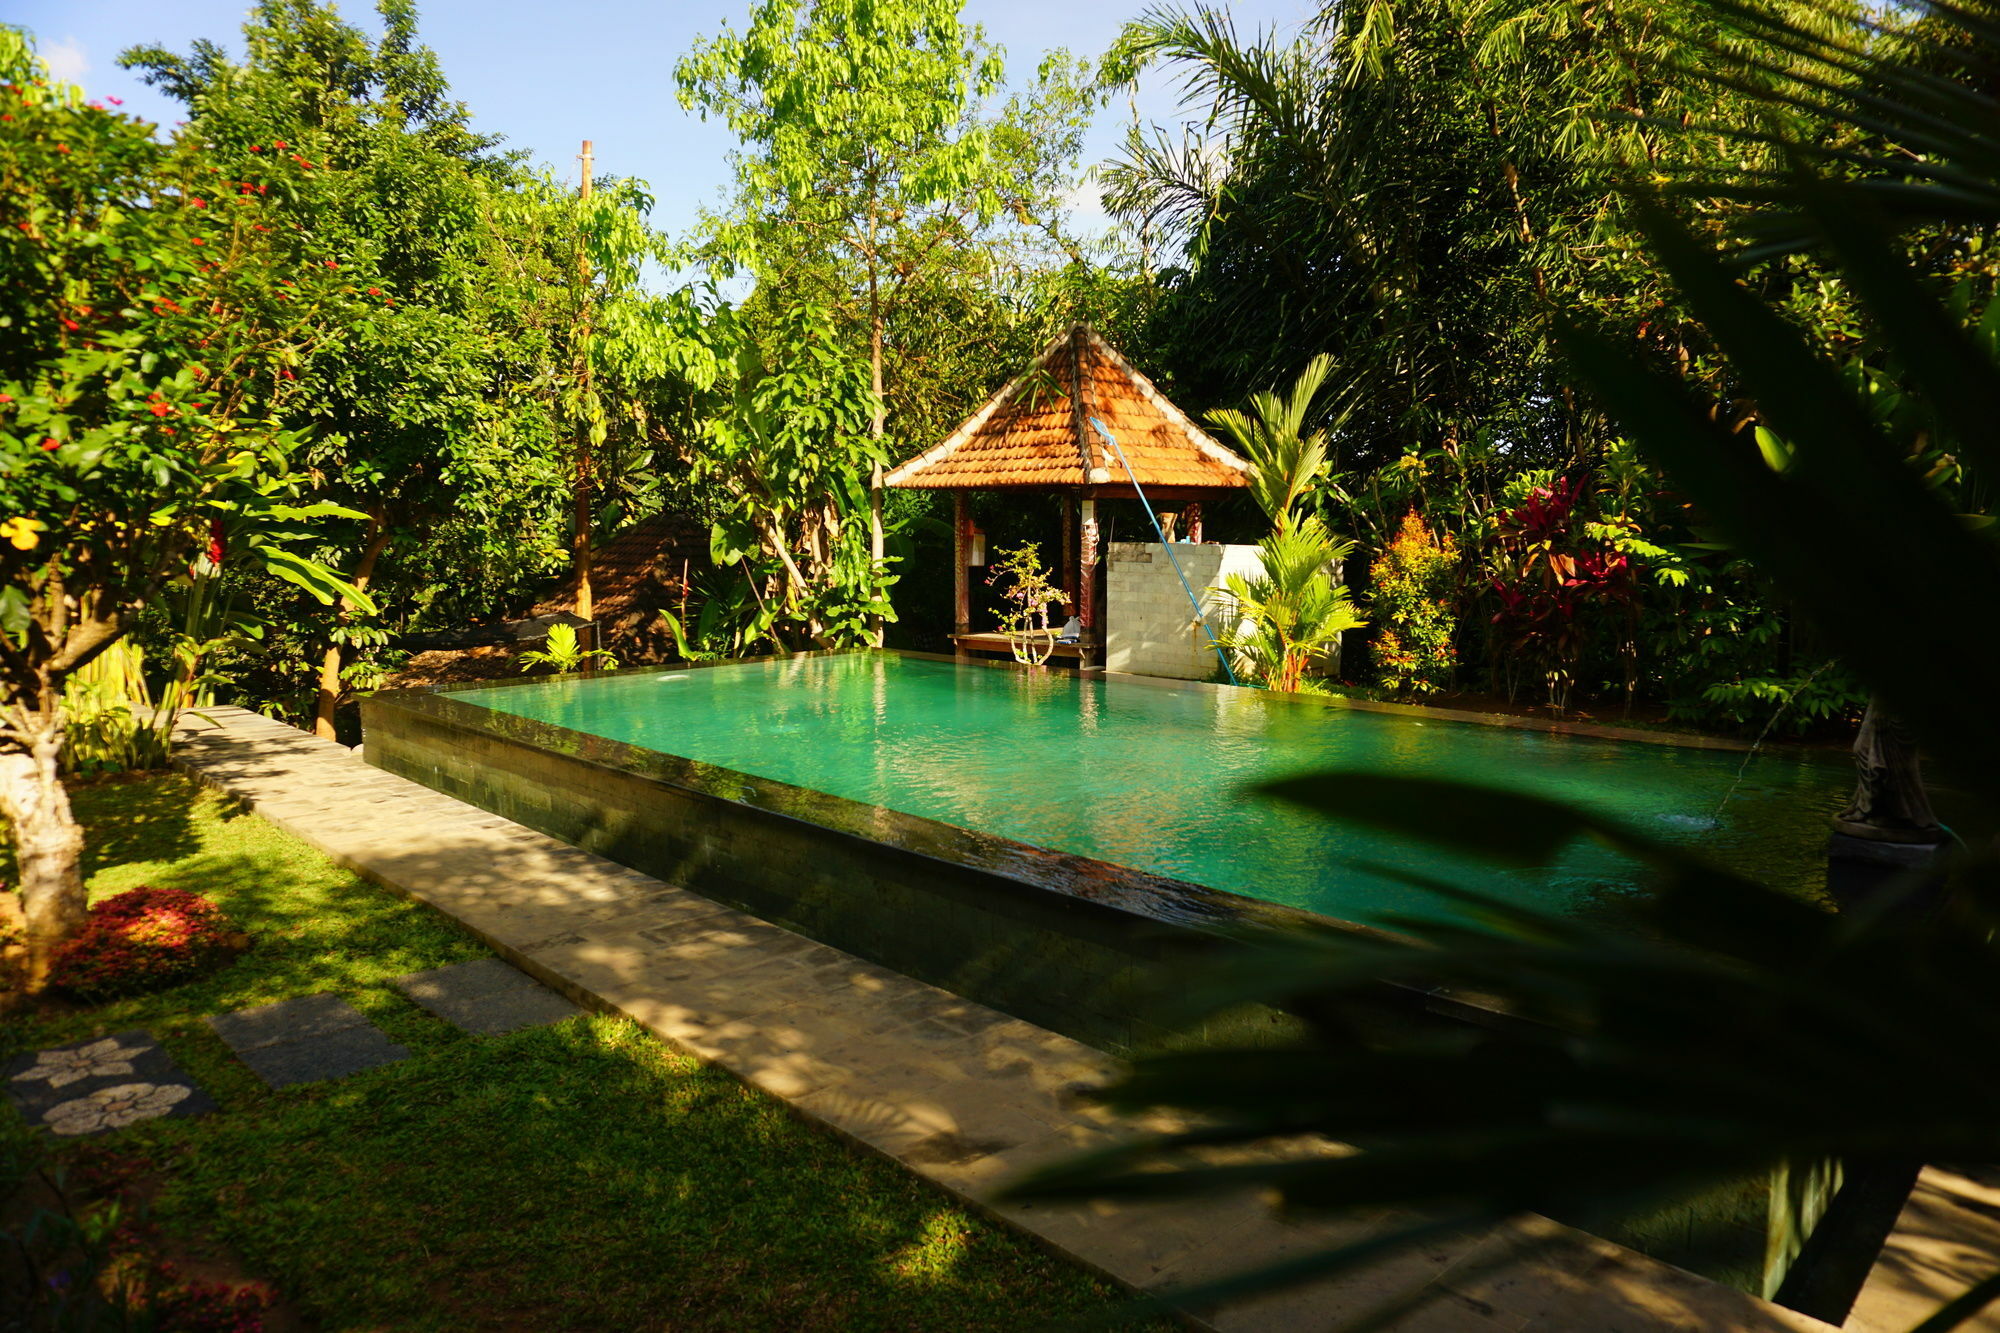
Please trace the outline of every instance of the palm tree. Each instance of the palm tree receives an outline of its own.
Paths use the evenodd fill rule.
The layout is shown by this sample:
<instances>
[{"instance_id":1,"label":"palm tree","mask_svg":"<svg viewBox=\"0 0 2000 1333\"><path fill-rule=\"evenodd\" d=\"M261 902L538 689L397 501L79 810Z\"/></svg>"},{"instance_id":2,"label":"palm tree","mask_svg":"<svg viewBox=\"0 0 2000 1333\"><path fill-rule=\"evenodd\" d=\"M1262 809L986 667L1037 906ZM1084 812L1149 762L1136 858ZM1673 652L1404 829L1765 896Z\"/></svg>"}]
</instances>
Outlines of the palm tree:
<instances>
[{"instance_id":1,"label":"palm tree","mask_svg":"<svg viewBox=\"0 0 2000 1333\"><path fill-rule=\"evenodd\" d=\"M1336 653L1343 633L1366 623L1353 609L1347 589L1335 581L1329 572L1353 550L1353 542L1339 542L1316 514L1280 526L1258 544L1264 574L1250 579L1236 573L1226 576L1225 587L1244 619L1241 628L1218 639L1225 648L1238 653L1253 675L1272 689L1291 693L1300 689L1309 666L1329 654Z\"/></svg>"},{"instance_id":2,"label":"palm tree","mask_svg":"<svg viewBox=\"0 0 2000 1333\"><path fill-rule=\"evenodd\" d=\"M1251 494L1280 533L1295 524L1299 511L1328 470L1328 442L1324 429L1308 433L1305 428L1314 401L1329 378L1334 364L1331 354L1319 354L1306 365L1286 397L1268 390L1251 395L1248 412L1236 409L1219 409L1208 413L1208 420L1228 433L1251 462Z\"/></svg>"},{"instance_id":3,"label":"palm tree","mask_svg":"<svg viewBox=\"0 0 2000 1333\"><path fill-rule=\"evenodd\" d=\"M1263 573L1255 578L1227 575L1223 589L1233 598L1243 621L1237 630L1219 637L1220 644L1238 653L1249 673L1277 691L1296 692L1312 662L1337 653L1343 632L1367 623L1352 608L1347 589L1337 581L1339 564L1353 549L1353 542L1341 542L1309 507L1327 470L1327 438L1324 430L1306 431L1314 403L1332 372L1334 358L1324 354L1314 357L1284 395L1268 390L1252 394L1247 411L1226 408L1209 413L1209 421L1228 433L1250 460L1250 493L1273 523L1273 532L1259 544Z\"/></svg>"}]
</instances>

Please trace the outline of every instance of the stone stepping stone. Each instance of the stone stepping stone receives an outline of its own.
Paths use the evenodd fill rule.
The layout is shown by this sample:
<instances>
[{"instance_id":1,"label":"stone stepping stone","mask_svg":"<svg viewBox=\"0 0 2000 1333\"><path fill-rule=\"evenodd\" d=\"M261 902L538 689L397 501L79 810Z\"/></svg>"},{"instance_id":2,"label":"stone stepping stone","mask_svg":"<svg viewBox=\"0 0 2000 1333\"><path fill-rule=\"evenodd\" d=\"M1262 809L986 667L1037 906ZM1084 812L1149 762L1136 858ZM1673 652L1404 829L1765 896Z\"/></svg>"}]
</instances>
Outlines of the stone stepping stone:
<instances>
[{"instance_id":1,"label":"stone stepping stone","mask_svg":"<svg viewBox=\"0 0 2000 1333\"><path fill-rule=\"evenodd\" d=\"M576 1005L499 958L486 958L395 978L393 984L429 1011L473 1035L495 1035L534 1026L557 1022L582 1012Z\"/></svg>"},{"instance_id":2,"label":"stone stepping stone","mask_svg":"<svg viewBox=\"0 0 2000 1333\"><path fill-rule=\"evenodd\" d=\"M0 1085L30 1124L44 1127L60 1137L78 1137L106 1133L137 1122L171 1116L189 1117L217 1110L216 1103L196 1085L148 1032L136 1030L25 1055L0 1070Z\"/></svg>"},{"instance_id":3,"label":"stone stepping stone","mask_svg":"<svg viewBox=\"0 0 2000 1333\"><path fill-rule=\"evenodd\" d=\"M392 1042L344 999L332 994L319 994L207 1018L209 1025L269 1087L280 1088L302 1083L335 1079L405 1059L410 1051Z\"/></svg>"}]
</instances>

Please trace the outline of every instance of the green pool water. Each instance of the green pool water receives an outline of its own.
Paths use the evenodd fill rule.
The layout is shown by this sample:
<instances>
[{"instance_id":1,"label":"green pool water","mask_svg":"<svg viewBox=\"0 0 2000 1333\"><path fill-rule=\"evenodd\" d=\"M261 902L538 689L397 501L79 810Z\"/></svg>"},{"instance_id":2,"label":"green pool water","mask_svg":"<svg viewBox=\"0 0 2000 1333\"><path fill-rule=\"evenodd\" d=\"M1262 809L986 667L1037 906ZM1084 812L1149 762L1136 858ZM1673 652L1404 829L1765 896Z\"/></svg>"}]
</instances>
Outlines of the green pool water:
<instances>
[{"instance_id":1,"label":"green pool water","mask_svg":"<svg viewBox=\"0 0 2000 1333\"><path fill-rule=\"evenodd\" d=\"M1805 894L1818 891L1828 819L1852 785L1843 763L1766 753L1747 764L1740 753L1582 738L1274 700L1251 691L1180 689L861 654L457 691L458 700L867 803L1349 920L1450 914L1448 901L1369 866L1391 866L1468 883L1505 898L1573 911L1608 902L1635 885L1631 869L1603 850L1580 846L1547 872L1485 873L1429 846L1330 821L1247 792L1265 778L1334 767L1458 778L1551 795L1611 814Z\"/></svg>"}]
</instances>

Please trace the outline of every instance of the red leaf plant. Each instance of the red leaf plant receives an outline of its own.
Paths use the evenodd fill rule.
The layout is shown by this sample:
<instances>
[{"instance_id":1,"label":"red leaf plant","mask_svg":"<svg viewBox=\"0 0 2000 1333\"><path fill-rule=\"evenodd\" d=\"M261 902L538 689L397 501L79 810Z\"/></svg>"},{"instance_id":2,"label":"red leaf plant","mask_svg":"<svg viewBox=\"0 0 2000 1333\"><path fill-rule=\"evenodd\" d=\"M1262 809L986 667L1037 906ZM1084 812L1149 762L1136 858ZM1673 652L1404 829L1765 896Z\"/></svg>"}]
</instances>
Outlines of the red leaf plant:
<instances>
[{"instance_id":1,"label":"red leaf plant","mask_svg":"<svg viewBox=\"0 0 2000 1333\"><path fill-rule=\"evenodd\" d=\"M122 892L92 906L85 929L57 955L50 984L82 999L94 1001L170 987L198 979L226 966L249 943L213 902L189 891L167 888L142 887Z\"/></svg>"}]
</instances>

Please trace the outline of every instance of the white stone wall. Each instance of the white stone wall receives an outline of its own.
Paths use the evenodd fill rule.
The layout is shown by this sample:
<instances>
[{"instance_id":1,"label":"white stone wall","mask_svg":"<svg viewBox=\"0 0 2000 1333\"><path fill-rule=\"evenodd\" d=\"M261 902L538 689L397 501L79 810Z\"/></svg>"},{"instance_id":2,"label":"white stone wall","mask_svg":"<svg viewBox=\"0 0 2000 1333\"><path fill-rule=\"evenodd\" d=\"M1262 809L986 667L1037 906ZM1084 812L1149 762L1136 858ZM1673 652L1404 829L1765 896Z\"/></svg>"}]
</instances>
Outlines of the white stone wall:
<instances>
[{"instance_id":1,"label":"white stone wall","mask_svg":"<svg viewBox=\"0 0 2000 1333\"><path fill-rule=\"evenodd\" d=\"M1207 680L1219 671L1219 662L1170 563L1159 543L1115 542L1107 550L1105 662L1106 670L1184 679ZM1218 590L1229 573L1255 577L1263 570L1255 545L1197 545L1176 543L1172 549L1189 586L1201 602L1203 617L1218 638L1236 627L1232 599Z\"/></svg>"}]
</instances>

